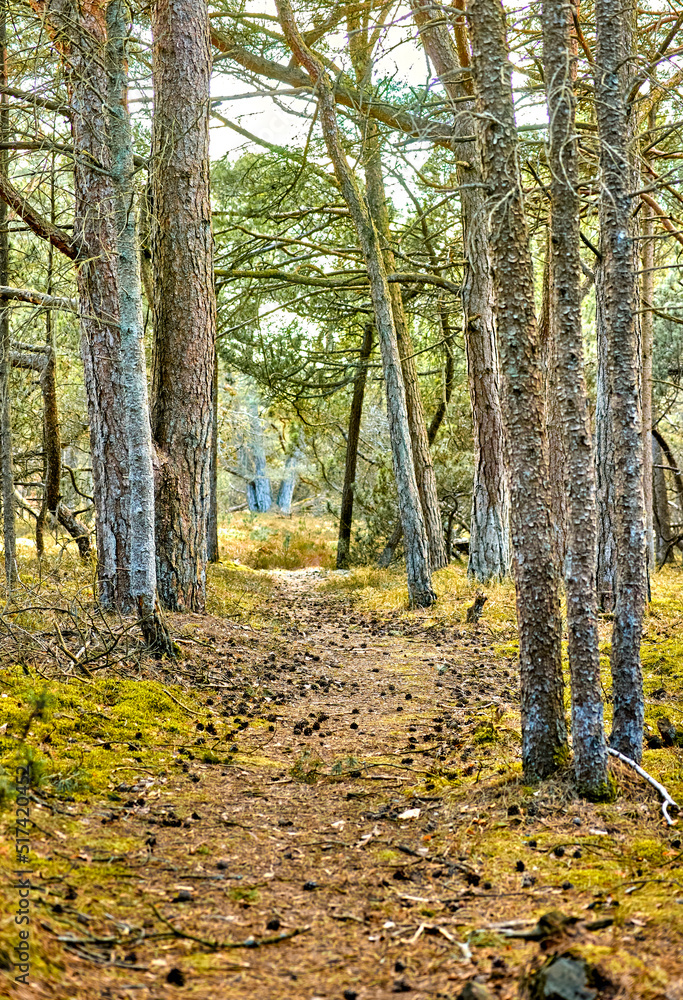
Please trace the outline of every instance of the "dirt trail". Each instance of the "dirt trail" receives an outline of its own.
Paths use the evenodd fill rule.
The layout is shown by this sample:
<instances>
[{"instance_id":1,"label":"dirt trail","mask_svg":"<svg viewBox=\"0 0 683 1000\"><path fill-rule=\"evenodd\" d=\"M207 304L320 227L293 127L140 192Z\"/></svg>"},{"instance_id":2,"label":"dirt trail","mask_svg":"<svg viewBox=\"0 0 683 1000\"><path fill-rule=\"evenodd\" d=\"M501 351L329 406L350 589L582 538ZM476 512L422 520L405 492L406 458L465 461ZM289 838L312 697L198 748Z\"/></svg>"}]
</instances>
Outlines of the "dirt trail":
<instances>
[{"instance_id":1,"label":"dirt trail","mask_svg":"<svg viewBox=\"0 0 683 1000\"><path fill-rule=\"evenodd\" d=\"M518 975L538 955L538 944L504 939L492 925L561 908L586 920L616 913L605 891L573 886L591 844L599 842L591 858L618 847L618 825L609 837L597 808L576 802L560 783L535 796L511 768L518 756L519 736L504 714L516 698L512 664L494 652L485 625L430 629L427 618L364 614L339 592L329 592L316 572L272 573L272 628L257 630L218 619L193 617L193 654L205 675L204 710L191 716L192 737L182 739L166 774L151 773L117 790L119 799L80 810L81 845L70 843L71 867L46 900L44 946L59 965L60 985L13 993L20 997L98 998L187 996L215 1000L354 1000L385 1000L402 992L416 1000L457 997L465 982L477 977L501 1000L518 995ZM620 933L640 962L665 967L668 978L683 977L679 930L652 930L638 920L632 926L591 931L590 946L614 955ZM97 841L114 835L128 847L107 863ZM274 941L255 947L210 949L205 942L225 942ZM37 823L59 829L59 817L38 813ZM78 881L80 872L96 867L99 875ZM53 847L54 838L34 844L38 852ZM216 752L214 764L202 760L207 747ZM173 621L187 635L188 616Z\"/></svg>"}]
</instances>

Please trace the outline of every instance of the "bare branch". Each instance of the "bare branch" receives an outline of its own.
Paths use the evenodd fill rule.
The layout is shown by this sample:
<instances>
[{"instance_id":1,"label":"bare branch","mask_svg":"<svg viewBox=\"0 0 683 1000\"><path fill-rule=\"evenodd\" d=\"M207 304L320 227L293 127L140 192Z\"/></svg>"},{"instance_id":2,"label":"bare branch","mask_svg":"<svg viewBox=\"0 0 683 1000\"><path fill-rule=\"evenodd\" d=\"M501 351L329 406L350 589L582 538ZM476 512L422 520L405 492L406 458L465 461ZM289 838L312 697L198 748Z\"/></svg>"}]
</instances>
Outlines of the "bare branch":
<instances>
[{"instance_id":1,"label":"bare branch","mask_svg":"<svg viewBox=\"0 0 683 1000\"><path fill-rule=\"evenodd\" d=\"M450 126L431 122L417 115L376 99L372 94L343 86L337 82L333 85L334 98L337 103L382 122L390 127L419 139L427 140L450 149L454 148L457 143L474 141L474 135L464 136L456 135ZM211 29L211 43L224 55L254 74L283 82L293 87L308 90L312 89L311 78L299 68L294 66L285 66L256 54L235 43L232 38ZM463 74L469 75L469 70L463 70Z\"/></svg>"},{"instance_id":2,"label":"bare branch","mask_svg":"<svg viewBox=\"0 0 683 1000\"><path fill-rule=\"evenodd\" d=\"M29 227L38 236L48 241L58 250L74 261L78 261L80 254L78 248L70 235L43 217L14 186L6 176L0 174L0 197Z\"/></svg>"},{"instance_id":3,"label":"bare branch","mask_svg":"<svg viewBox=\"0 0 683 1000\"><path fill-rule=\"evenodd\" d=\"M72 312L78 312L78 302L74 299L66 298L48 295L32 289L17 288L9 286L0 286L0 300L7 299L20 301L45 308L57 309Z\"/></svg>"}]
</instances>

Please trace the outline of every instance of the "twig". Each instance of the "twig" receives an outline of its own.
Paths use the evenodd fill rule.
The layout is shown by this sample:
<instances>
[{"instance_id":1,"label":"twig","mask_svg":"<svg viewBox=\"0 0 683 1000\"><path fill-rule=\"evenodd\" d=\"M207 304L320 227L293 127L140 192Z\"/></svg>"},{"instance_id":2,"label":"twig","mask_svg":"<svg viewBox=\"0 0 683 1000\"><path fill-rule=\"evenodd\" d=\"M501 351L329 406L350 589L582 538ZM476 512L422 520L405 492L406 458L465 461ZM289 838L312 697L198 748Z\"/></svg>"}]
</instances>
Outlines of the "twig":
<instances>
[{"instance_id":1,"label":"twig","mask_svg":"<svg viewBox=\"0 0 683 1000\"><path fill-rule=\"evenodd\" d=\"M667 810L670 806L677 812L681 809L671 796L664 786L643 769L632 759L612 748L608 747L607 752L630 766L653 787L658 791L663 800L662 805L662 812L668 825L672 826L676 823L671 819Z\"/></svg>"},{"instance_id":2,"label":"twig","mask_svg":"<svg viewBox=\"0 0 683 1000\"><path fill-rule=\"evenodd\" d=\"M151 908L158 919L170 929L176 937L192 940L213 950L220 950L240 948L255 948L271 944L275 944L295 937L311 929L309 925L276 935L259 939L251 937L240 942L222 941L212 941L184 932L177 928L160 913L153 903Z\"/></svg>"},{"instance_id":3,"label":"twig","mask_svg":"<svg viewBox=\"0 0 683 1000\"><path fill-rule=\"evenodd\" d=\"M66 646L58 624L55 623L56 634L59 647L66 656L70 660L84 673L89 677L93 676L91 672L80 659L69 651Z\"/></svg>"},{"instance_id":4,"label":"twig","mask_svg":"<svg viewBox=\"0 0 683 1000\"><path fill-rule=\"evenodd\" d=\"M148 971L149 966L136 965L128 963L124 961L115 960L113 961L102 956L92 954L75 945L65 942L65 948L83 960L85 960L97 965L105 965L108 967L112 967L128 969L134 971Z\"/></svg>"},{"instance_id":5,"label":"twig","mask_svg":"<svg viewBox=\"0 0 683 1000\"><path fill-rule=\"evenodd\" d=\"M163 692L174 702L180 707L191 714L197 716L202 714L191 709L176 698L165 688L163 688Z\"/></svg>"}]
</instances>

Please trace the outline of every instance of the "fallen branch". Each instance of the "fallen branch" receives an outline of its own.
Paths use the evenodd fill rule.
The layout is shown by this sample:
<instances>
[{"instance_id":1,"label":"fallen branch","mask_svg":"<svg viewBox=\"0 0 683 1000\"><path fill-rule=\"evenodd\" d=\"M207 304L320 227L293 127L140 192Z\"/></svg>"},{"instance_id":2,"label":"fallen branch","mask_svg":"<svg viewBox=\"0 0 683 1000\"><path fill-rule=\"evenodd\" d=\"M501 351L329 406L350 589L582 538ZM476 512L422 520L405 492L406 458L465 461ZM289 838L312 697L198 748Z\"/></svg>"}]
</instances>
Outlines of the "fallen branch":
<instances>
[{"instance_id":1,"label":"fallen branch","mask_svg":"<svg viewBox=\"0 0 683 1000\"><path fill-rule=\"evenodd\" d=\"M671 806L677 813L681 808L670 795L666 788L641 767L632 759L608 746L607 750L608 754L617 758L630 766L654 788L658 791L663 800L662 805L662 812L668 825L673 826L675 821L671 819L667 810Z\"/></svg>"},{"instance_id":2,"label":"fallen branch","mask_svg":"<svg viewBox=\"0 0 683 1000\"><path fill-rule=\"evenodd\" d=\"M198 716L202 714L202 713L193 710L186 705L181 702L175 697L165 688L163 688L163 693L167 695L171 700L184 710L193 715Z\"/></svg>"},{"instance_id":3,"label":"fallen branch","mask_svg":"<svg viewBox=\"0 0 683 1000\"><path fill-rule=\"evenodd\" d=\"M73 654L66 646L59 625L55 623L56 632L58 645L61 650L67 657L71 661L84 673L89 677L93 676L91 672L79 658L79 657Z\"/></svg>"},{"instance_id":4,"label":"fallen branch","mask_svg":"<svg viewBox=\"0 0 683 1000\"><path fill-rule=\"evenodd\" d=\"M275 944L295 937L310 930L310 925L269 937L257 938L250 937L241 942L225 941L212 941L184 932L176 927L160 913L152 903L151 907L156 917L173 932L174 936L194 941L215 951L220 950L242 948L255 948L271 944Z\"/></svg>"}]
</instances>

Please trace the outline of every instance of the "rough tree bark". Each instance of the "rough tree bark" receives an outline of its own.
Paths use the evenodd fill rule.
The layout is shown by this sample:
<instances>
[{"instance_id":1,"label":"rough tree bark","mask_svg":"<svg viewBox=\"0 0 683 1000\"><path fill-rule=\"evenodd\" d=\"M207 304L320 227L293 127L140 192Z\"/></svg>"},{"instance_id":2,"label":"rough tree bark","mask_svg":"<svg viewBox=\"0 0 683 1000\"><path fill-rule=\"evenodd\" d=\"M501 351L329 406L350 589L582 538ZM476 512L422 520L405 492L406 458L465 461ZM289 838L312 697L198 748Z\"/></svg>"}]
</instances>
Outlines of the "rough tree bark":
<instances>
[{"instance_id":1,"label":"rough tree bark","mask_svg":"<svg viewBox=\"0 0 683 1000\"><path fill-rule=\"evenodd\" d=\"M155 105L153 128L153 203L152 236L154 279L154 337L152 431L156 449L156 514L157 578L160 598L169 609L204 610L205 598L207 538L211 485L212 397L216 322L209 180L209 92L211 69L208 10L204 0L158 0L152 6L153 66Z\"/></svg>"},{"instance_id":2,"label":"rough tree bark","mask_svg":"<svg viewBox=\"0 0 683 1000\"><path fill-rule=\"evenodd\" d=\"M549 453L550 486L552 502L552 522L555 559L560 571L564 573L567 550L567 538L569 517L567 491L565 485L565 470L568 459L562 429L562 418L558 384L558 359L557 320L553 306L553 288L554 278L552 264L551 220L549 220L549 229L543 273L542 298L539 319L539 331L542 361L544 371L546 420Z\"/></svg>"},{"instance_id":3,"label":"rough tree bark","mask_svg":"<svg viewBox=\"0 0 683 1000\"><path fill-rule=\"evenodd\" d=\"M128 34L127 5L121 0L109 0L106 9L107 44L106 63L109 78L108 101L108 127L114 200L120 353L119 373L122 397L125 403L126 435L128 449L129 559L129 594L137 610L147 645L158 652L173 654L167 630L159 614L156 601L155 518L153 459L143 335L142 293L134 205L134 171L132 138L127 102L128 91L126 46Z\"/></svg>"},{"instance_id":4,"label":"rough tree bark","mask_svg":"<svg viewBox=\"0 0 683 1000\"><path fill-rule=\"evenodd\" d=\"M494 314L492 277L488 254L487 218L478 151L474 142L460 142L458 146L458 178L462 185L460 193L464 249L468 264L465 273L462 294L469 390L473 420L474 454L474 476L468 574L483 582L505 576L509 571L509 505L504 463L504 439L499 386L500 378ZM412 9L424 48L448 96L453 102L455 133L461 136L473 135L476 131L471 106L462 99L471 93L471 85L462 79L462 70L471 64L464 15L454 22L455 44L450 35L442 8L434 6L433 0L413 0Z\"/></svg>"},{"instance_id":5,"label":"rough tree bark","mask_svg":"<svg viewBox=\"0 0 683 1000\"><path fill-rule=\"evenodd\" d=\"M641 208L640 233L642 237L641 251L642 267L641 292L642 309L641 318L642 367L641 382L643 450L643 473L647 560L648 574L654 573L656 567L656 562L653 511L653 473L651 439L651 431L653 423L652 402L653 349L654 335L654 316L652 309L654 302L654 213L650 205L643 203ZM651 113L649 125L653 129L656 123L656 115Z\"/></svg>"},{"instance_id":6,"label":"rough tree bark","mask_svg":"<svg viewBox=\"0 0 683 1000\"><path fill-rule=\"evenodd\" d=\"M343 196L349 208L368 273L374 312L375 323L381 350L386 389L393 462L405 543L408 588L411 605L430 606L436 598L432 589L428 541L418 491L412 454L405 393L388 281L379 236L345 156L339 134L332 83L323 65L304 43L296 23L289 0L277 0L277 7L284 34L295 57L304 68L315 86L320 108L320 119L327 148Z\"/></svg>"},{"instance_id":7,"label":"rough tree bark","mask_svg":"<svg viewBox=\"0 0 683 1000\"><path fill-rule=\"evenodd\" d=\"M47 223L42 234L61 250L77 260L81 343L87 397L96 522L99 599L102 607L130 611L134 605L130 589L130 514L128 498L128 450L126 426L126 403L120 379L120 341L114 180L111 174L111 154L109 148L107 102L109 83L105 64L106 30L104 6L100 2L78 8L72 0L48 0L45 10L56 47L61 53L70 96L74 159L75 214L73 243L63 247L64 240Z\"/></svg>"},{"instance_id":8,"label":"rough tree bark","mask_svg":"<svg viewBox=\"0 0 683 1000\"><path fill-rule=\"evenodd\" d=\"M643 449L640 398L641 360L638 324L638 278L632 212L634 173L630 159L634 112L628 100L632 82L632 10L624 8L620 0L596 0L596 46L594 74L601 174L600 216L607 374L610 420L614 450L614 526L616 545L616 578L611 660L613 705L613 725L609 743L617 750L636 761L641 760L644 710L640 648L646 593L646 562L643 477Z\"/></svg>"},{"instance_id":9,"label":"rough tree bark","mask_svg":"<svg viewBox=\"0 0 683 1000\"><path fill-rule=\"evenodd\" d=\"M595 422L595 463L597 502L597 521L598 527L597 548L596 583L599 608L602 612L610 613L614 610L616 565L615 510L615 472L613 430L609 415L608 361L609 347L606 326L605 278L602 260L597 260L595 268L596 336L597 346L597 368Z\"/></svg>"},{"instance_id":10,"label":"rough tree bark","mask_svg":"<svg viewBox=\"0 0 683 1000\"><path fill-rule=\"evenodd\" d=\"M107 37L107 11L101 2L78 8L71 0L51 0L43 7L55 46L61 55L69 91L74 152L75 215L73 239L37 213L10 184L2 194L27 221L31 228L77 263L81 341L87 395L97 530L99 600L103 607L139 612L144 634L149 641L149 613L155 621L153 561L153 535L140 524L150 520L143 503L153 481L143 454L147 411L145 404L145 370L134 315L140 294L130 270L130 244L135 247L134 228L131 232L132 154L125 96L124 43L126 28L122 7L108 12L122 23ZM76 538L80 533L78 521L59 503L56 514ZM162 649L173 652L161 625Z\"/></svg>"},{"instance_id":11,"label":"rough tree bark","mask_svg":"<svg viewBox=\"0 0 683 1000\"><path fill-rule=\"evenodd\" d=\"M352 522L355 482L363 402L367 373L368 360L372 351L374 327L369 322L365 327L354 384L349 420L344 478L341 502L336 565L337 569L348 569Z\"/></svg>"},{"instance_id":12,"label":"rough tree bark","mask_svg":"<svg viewBox=\"0 0 683 1000\"><path fill-rule=\"evenodd\" d=\"M561 657L561 623L557 566L554 562L548 477L548 448L545 430L544 391L534 303L533 274L518 158L518 147L512 99L511 66L508 60L504 12L500 0L473 0L468 9L473 51L472 68L477 100L477 116L483 178L488 199L489 234L502 378L502 407L506 433L511 505L511 530L520 654L523 767L528 778L543 778L556 770L567 756L567 738L564 714Z\"/></svg>"},{"instance_id":13,"label":"rough tree bark","mask_svg":"<svg viewBox=\"0 0 683 1000\"><path fill-rule=\"evenodd\" d=\"M214 369L212 385L212 429L211 452L210 497L207 536L207 558L209 562L216 563L220 561L220 557L218 537L218 433L219 429L218 414L219 363L217 350L214 354Z\"/></svg>"},{"instance_id":14,"label":"rough tree bark","mask_svg":"<svg viewBox=\"0 0 683 1000\"><path fill-rule=\"evenodd\" d=\"M561 484L563 475L567 509L565 579L566 583L568 644L572 700L571 723L575 774L579 791L593 800L610 796L601 698L595 577L596 501L588 400L584 372L581 309L580 217L578 154L575 124L575 99L571 67L572 0L543 0L543 60L549 123L549 165L551 173L551 215L548 270L549 302L548 328L553 372L551 383L556 395L564 465L557 475Z\"/></svg>"}]
</instances>

